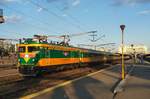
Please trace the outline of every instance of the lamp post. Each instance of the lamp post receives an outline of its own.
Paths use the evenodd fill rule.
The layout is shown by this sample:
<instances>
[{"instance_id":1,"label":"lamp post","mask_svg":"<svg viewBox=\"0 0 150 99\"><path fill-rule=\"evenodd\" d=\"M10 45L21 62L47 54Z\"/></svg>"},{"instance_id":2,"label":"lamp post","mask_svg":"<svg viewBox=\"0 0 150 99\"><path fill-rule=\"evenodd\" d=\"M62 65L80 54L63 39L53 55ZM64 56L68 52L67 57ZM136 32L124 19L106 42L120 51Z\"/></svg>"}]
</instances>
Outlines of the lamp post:
<instances>
[{"instance_id":1,"label":"lamp post","mask_svg":"<svg viewBox=\"0 0 150 99\"><path fill-rule=\"evenodd\" d=\"M131 46L133 51L132 55L133 53L133 62L135 65L135 49L133 44L131 44Z\"/></svg>"},{"instance_id":2,"label":"lamp post","mask_svg":"<svg viewBox=\"0 0 150 99\"><path fill-rule=\"evenodd\" d=\"M121 61L122 65L121 71L122 69L121 73L122 77L121 75L123 81L124 78L125 80L125 71L124 58L124 33L125 25L120 25L121 30L122 34L122 63Z\"/></svg>"}]
</instances>

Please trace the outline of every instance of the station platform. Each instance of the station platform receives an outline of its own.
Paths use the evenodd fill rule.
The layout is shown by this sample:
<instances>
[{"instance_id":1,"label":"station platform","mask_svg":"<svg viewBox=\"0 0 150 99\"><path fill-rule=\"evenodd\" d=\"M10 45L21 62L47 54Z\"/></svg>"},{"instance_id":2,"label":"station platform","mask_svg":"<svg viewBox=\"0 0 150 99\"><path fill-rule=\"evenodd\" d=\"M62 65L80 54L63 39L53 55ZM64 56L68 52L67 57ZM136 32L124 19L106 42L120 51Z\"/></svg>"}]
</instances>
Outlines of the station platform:
<instances>
[{"instance_id":1,"label":"station platform","mask_svg":"<svg viewBox=\"0 0 150 99\"><path fill-rule=\"evenodd\" d=\"M26 96L21 98L22 99L149 99L150 95L150 66L140 65L135 65L131 76L129 76L129 78L127 82L125 87L125 91L122 92L117 94L118 95L114 95L113 91L120 78L121 75L120 74L121 66L117 65L108 68L88 75L72 81L70 81L54 87L52 88L48 88L44 90L37 93ZM128 67L126 64L126 68L128 72L133 67L129 65Z\"/></svg>"},{"instance_id":2,"label":"station platform","mask_svg":"<svg viewBox=\"0 0 150 99\"><path fill-rule=\"evenodd\" d=\"M132 71L130 76L129 76L125 85L124 91L120 93L117 94L115 98L116 99L150 99L150 65L135 65L133 71Z\"/></svg>"},{"instance_id":3,"label":"station platform","mask_svg":"<svg viewBox=\"0 0 150 99\"><path fill-rule=\"evenodd\" d=\"M106 69L98 71L99 72L93 73L91 74L76 80L70 81L72 82L65 84L67 83L60 85L62 86L57 85L60 87L50 88L49 90L49 88L38 93L32 94L28 96L21 98L24 99L101 99L112 99L113 95L113 91L112 93L113 87L116 83L120 77L119 71L119 67L121 66L113 66L115 67L110 67Z\"/></svg>"}]
</instances>

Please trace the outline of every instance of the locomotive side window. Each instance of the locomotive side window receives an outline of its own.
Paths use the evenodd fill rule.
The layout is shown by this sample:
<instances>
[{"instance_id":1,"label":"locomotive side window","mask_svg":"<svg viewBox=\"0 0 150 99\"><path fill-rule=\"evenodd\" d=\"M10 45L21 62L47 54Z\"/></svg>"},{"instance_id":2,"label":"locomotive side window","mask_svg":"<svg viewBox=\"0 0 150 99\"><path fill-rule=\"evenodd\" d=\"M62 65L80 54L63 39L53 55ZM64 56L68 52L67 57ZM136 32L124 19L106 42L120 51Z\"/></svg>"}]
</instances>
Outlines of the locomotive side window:
<instances>
[{"instance_id":1,"label":"locomotive side window","mask_svg":"<svg viewBox=\"0 0 150 99\"><path fill-rule=\"evenodd\" d=\"M28 52L30 52L39 51L39 47L32 46L28 46Z\"/></svg>"},{"instance_id":2,"label":"locomotive side window","mask_svg":"<svg viewBox=\"0 0 150 99\"><path fill-rule=\"evenodd\" d=\"M23 47L19 47L18 50L20 52L25 52L25 46L21 46Z\"/></svg>"}]
</instances>

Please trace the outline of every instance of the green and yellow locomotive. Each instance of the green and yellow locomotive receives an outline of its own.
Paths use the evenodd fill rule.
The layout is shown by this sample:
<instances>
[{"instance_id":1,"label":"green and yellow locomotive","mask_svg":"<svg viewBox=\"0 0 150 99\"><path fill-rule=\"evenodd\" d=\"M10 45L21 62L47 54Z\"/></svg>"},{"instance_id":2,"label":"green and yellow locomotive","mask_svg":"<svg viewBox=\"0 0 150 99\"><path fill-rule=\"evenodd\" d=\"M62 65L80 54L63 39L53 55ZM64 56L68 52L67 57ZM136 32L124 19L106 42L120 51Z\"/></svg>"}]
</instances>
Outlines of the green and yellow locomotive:
<instances>
[{"instance_id":1,"label":"green and yellow locomotive","mask_svg":"<svg viewBox=\"0 0 150 99\"><path fill-rule=\"evenodd\" d=\"M57 44L51 43L53 42L49 43L47 42L47 38L43 37L35 37L31 39L28 39L20 40L20 42L21 43L17 44L18 52L18 64L19 72L25 75L35 75L40 73L43 71L47 70L60 69L67 68L71 67L76 66L76 67L86 65L84 64L99 63L111 62L114 58L114 57L113 54L106 52L98 51L89 49L85 49L76 47L69 46L68 44L60 43L57 42ZM120 59L120 55L118 58L115 58L116 60Z\"/></svg>"}]
</instances>

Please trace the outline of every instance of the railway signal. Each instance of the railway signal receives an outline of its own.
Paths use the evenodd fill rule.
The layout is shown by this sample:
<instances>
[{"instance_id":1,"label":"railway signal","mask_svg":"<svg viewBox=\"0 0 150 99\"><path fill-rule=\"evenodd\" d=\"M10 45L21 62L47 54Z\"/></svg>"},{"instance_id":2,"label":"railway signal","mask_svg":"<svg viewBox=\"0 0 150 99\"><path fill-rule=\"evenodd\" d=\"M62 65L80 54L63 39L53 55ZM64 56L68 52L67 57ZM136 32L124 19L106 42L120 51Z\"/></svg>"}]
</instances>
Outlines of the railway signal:
<instances>
[{"instance_id":1,"label":"railway signal","mask_svg":"<svg viewBox=\"0 0 150 99\"><path fill-rule=\"evenodd\" d=\"M125 78L125 71L124 58L124 33L125 25L120 25L120 27L122 34L122 80L126 79Z\"/></svg>"}]
</instances>

